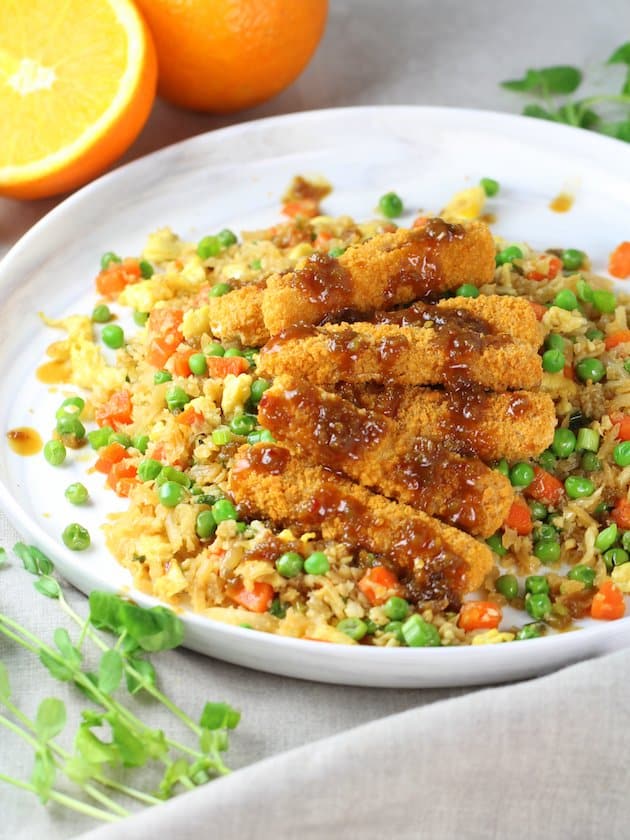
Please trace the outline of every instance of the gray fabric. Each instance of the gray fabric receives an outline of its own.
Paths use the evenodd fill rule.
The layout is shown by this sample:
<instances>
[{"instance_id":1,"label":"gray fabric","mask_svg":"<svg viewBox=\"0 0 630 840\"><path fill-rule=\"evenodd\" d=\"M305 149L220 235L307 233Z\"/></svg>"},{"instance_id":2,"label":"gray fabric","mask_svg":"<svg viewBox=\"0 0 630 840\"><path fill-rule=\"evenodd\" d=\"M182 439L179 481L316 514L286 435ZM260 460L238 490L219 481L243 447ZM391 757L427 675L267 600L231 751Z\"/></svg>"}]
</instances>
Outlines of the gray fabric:
<instances>
[{"instance_id":1,"label":"gray fabric","mask_svg":"<svg viewBox=\"0 0 630 840\"><path fill-rule=\"evenodd\" d=\"M233 737L229 765L246 770L93 837L112 839L149 836L238 838L279 837L426 837L449 838L627 837L630 808L625 774L630 726L626 688L630 675L630 654L618 654L521 685L490 690L387 691L326 686L267 676L180 651L159 656L158 667L168 694L194 715L207 699L225 699L243 710L243 721ZM330 22L320 51L300 80L270 103L229 118L187 113L158 102L144 131L123 160L128 160L175 141L231 122L298 110L357 104L436 104L518 111L522 102L498 87L499 80L520 75L526 67L565 62L592 68L596 85L606 84L600 63L630 31L630 4L625 0L581 0L476 0L331 0ZM92 823L55 807L43 808L28 794L0 785L0 838L62 840L88 830ZM0 571L0 608L48 639L60 622L57 606L34 594L27 575L13 567ZM65 698L75 719L84 703L72 690L51 683L33 658L0 639L0 657L8 664L17 702L31 715L46 692ZM53 200L24 203L0 199L0 254L57 202ZM29 750L2 732L0 736L0 770L25 778L32 772ZM143 703L141 713L153 727L173 727L157 707ZM10 548L18 537L0 513L0 545ZM85 598L69 588L68 596L77 609L85 611ZM605 71L609 78L621 78L621 67Z\"/></svg>"}]
</instances>

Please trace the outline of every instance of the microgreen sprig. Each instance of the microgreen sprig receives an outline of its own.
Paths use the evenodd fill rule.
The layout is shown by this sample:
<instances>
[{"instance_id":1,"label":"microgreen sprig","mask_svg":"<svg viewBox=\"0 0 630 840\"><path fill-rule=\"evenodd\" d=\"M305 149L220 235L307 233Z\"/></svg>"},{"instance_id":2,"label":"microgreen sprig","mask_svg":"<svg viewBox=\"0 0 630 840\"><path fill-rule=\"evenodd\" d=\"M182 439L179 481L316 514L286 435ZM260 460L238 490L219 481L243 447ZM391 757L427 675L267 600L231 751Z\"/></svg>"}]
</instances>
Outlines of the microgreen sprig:
<instances>
[{"instance_id":1,"label":"microgreen sprig","mask_svg":"<svg viewBox=\"0 0 630 840\"><path fill-rule=\"evenodd\" d=\"M0 725L17 735L34 750L34 770L29 783L0 773L0 780L37 794L43 802L54 801L92 817L112 821L130 813L103 790L115 791L149 806L173 795L177 785L189 790L229 771L220 755L228 746L227 731L236 727L241 715L226 703L206 703L197 723L158 688L156 670L146 655L178 647L183 640L183 623L166 607L143 608L112 593L92 592L89 599L90 613L88 619L82 618L66 601L50 560L35 547L19 543L13 548L27 571L35 576L34 586L39 593L58 602L64 613L77 625L80 634L75 642L64 627L55 629L52 646L8 616L0 613L0 633L35 655L55 680L74 684L95 706L83 710L71 752L54 740L66 728L66 705L55 697L45 698L40 704L35 721L30 720L12 700L7 668L0 662L0 704L10 716L0 714ZM116 696L124 682L129 694L147 693L171 712L197 738L197 748L147 726ZM119 781L115 776L119 767L142 767L153 761L165 767L156 792L150 794ZM58 791L54 786L61 772L97 805ZM93 644L100 656L96 673L86 669L84 651L86 642ZM109 644L102 632L115 636L114 644ZM101 737L103 727L109 731L109 741Z\"/></svg>"},{"instance_id":2,"label":"microgreen sprig","mask_svg":"<svg viewBox=\"0 0 630 840\"><path fill-rule=\"evenodd\" d=\"M544 104L530 103L524 107L522 113L528 116L567 124L599 132L630 143L630 42L626 42L616 49L606 63L610 65L624 65L626 69L623 83L619 93L594 95L580 99L567 99L560 101L553 97L567 97L576 92L583 80L583 72L578 68L566 64L537 69L528 69L522 78L501 82L505 89L539 98ZM625 116L614 120L606 119L601 112L601 106L610 106L615 110L618 117L625 112Z\"/></svg>"}]
</instances>

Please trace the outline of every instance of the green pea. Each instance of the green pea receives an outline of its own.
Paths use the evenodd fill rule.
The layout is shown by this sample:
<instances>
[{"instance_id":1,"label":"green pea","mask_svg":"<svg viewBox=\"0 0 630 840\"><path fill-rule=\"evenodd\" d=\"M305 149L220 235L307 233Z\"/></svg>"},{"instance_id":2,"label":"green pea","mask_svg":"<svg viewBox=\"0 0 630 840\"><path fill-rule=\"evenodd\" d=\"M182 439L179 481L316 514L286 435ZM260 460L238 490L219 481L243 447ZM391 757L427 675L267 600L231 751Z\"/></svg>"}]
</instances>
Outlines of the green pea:
<instances>
[{"instance_id":1,"label":"green pea","mask_svg":"<svg viewBox=\"0 0 630 840\"><path fill-rule=\"evenodd\" d=\"M167 465L162 467L158 476L157 475L156 483L160 486L167 482L174 482L188 489L189 489L192 483L190 477L183 472L169 465Z\"/></svg>"},{"instance_id":2,"label":"green pea","mask_svg":"<svg viewBox=\"0 0 630 840\"><path fill-rule=\"evenodd\" d=\"M123 347L125 341L123 328L116 324L108 324L103 329L101 335L104 344L111 349L119 349Z\"/></svg>"},{"instance_id":3,"label":"green pea","mask_svg":"<svg viewBox=\"0 0 630 840\"><path fill-rule=\"evenodd\" d=\"M532 516L535 520L544 520L548 514L548 510L546 506L540 502L536 501L530 502L530 508Z\"/></svg>"},{"instance_id":4,"label":"green pea","mask_svg":"<svg viewBox=\"0 0 630 840\"><path fill-rule=\"evenodd\" d=\"M613 457L616 464L620 467L624 468L630 465L630 441L623 441L615 446L613 453Z\"/></svg>"},{"instance_id":5,"label":"green pea","mask_svg":"<svg viewBox=\"0 0 630 840\"><path fill-rule=\"evenodd\" d=\"M211 510L204 510L199 513L196 518L196 532L198 537L203 540L208 539L213 534L216 529L216 523Z\"/></svg>"},{"instance_id":6,"label":"green pea","mask_svg":"<svg viewBox=\"0 0 630 840\"><path fill-rule=\"evenodd\" d=\"M44 445L43 452L44 456L48 463L54 466L59 466L65 461L66 455L66 446L59 440L55 439L51 439Z\"/></svg>"},{"instance_id":7,"label":"green pea","mask_svg":"<svg viewBox=\"0 0 630 840\"><path fill-rule=\"evenodd\" d=\"M557 460L554 454L550 451L546 450L539 456L538 461L539 466L546 471L552 473L555 469L557 464Z\"/></svg>"},{"instance_id":8,"label":"green pea","mask_svg":"<svg viewBox=\"0 0 630 840\"><path fill-rule=\"evenodd\" d=\"M198 376L204 376L207 372L207 364L205 355L202 353L197 353L190 356L188 362L191 373Z\"/></svg>"},{"instance_id":9,"label":"green pea","mask_svg":"<svg viewBox=\"0 0 630 840\"><path fill-rule=\"evenodd\" d=\"M496 591L502 595L508 600L512 600L518 596L519 588L518 581L515 575L511 574L503 574L496 579L495 586Z\"/></svg>"},{"instance_id":10,"label":"green pea","mask_svg":"<svg viewBox=\"0 0 630 840\"><path fill-rule=\"evenodd\" d=\"M475 285L466 283L458 287L456 291L456 295L471 298L477 298L480 294L479 290Z\"/></svg>"},{"instance_id":11,"label":"green pea","mask_svg":"<svg viewBox=\"0 0 630 840\"><path fill-rule=\"evenodd\" d=\"M595 289L593 292L593 305L598 311L604 314L612 314L615 310L617 303L615 295L611 292L607 290Z\"/></svg>"},{"instance_id":12,"label":"green pea","mask_svg":"<svg viewBox=\"0 0 630 840\"><path fill-rule=\"evenodd\" d=\"M525 583L525 589L527 593L535 595L543 593L544 594L549 594L549 584L547 578L542 575L531 575L526 578ZM555 543L545 543L548 545L558 545Z\"/></svg>"},{"instance_id":13,"label":"green pea","mask_svg":"<svg viewBox=\"0 0 630 840\"><path fill-rule=\"evenodd\" d=\"M262 263L261 259L255 259L250 263L249 267L253 270L260 271L262 268Z\"/></svg>"},{"instance_id":14,"label":"green pea","mask_svg":"<svg viewBox=\"0 0 630 840\"><path fill-rule=\"evenodd\" d=\"M609 571L614 567L622 565L626 563L630 560L630 554L624 548L611 548L605 552L603 556L606 566Z\"/></svg>"},{"instance_id":15,"label":"green pea","mask_svg":"<svg viewBox=\"0 0 630 840\"><path fill-rule=\"evenodd\" d=\"M381 213L387 218L395 218L400 216L403 212L403 203L400 197L395 192L390 192L385 194L379 199L378 206Z\"/></svg>"},{"instance_id":16,"label":"green pea","mask_svg":"<svg viewBox=\"0 0 630 840\"><path fill-rule=\"evenodd\" d=\"M544 618L550 614L552 606L551 601L548 595L544 593L529 594L525 601L525 606L526 610L532 618L539 620Z\"/></svg>"},{"instance_id":17,"label":"green pea","mask_svg":"<svg viewBox=\"0 0 630 840\"><path fill-rule=\"evenodd\" d=\"M74 551L82 551L88 549L91 543L91 539L88 531L84 527L77 523L72 523L65 528L62 534L62 539L66 547Z\"/></svg>"},{"instance_id":18,"label":"green pea","mask_svg":"<svg viewBox=\"0 0 630 840\"><path fill-rule=\"evenodd\" d=\"M560 544L554 541L542 541L535 543L533 551L535 556L545 565L555 563L559 560L561 551Z\"/></svg>"},{"instance_id":19,"label":"green pea","mask_svg":"<svg viewBox=\"0 0 630 840\"><path fill-rule=\"evenodd\" d=\"M543 353L542 360L542 364L544 371L551 373L556 373L561 371L565 368L566 360L564 353L556 349L549 349Z\"/></svg>"},{"instance_id":20,"label":"green pea","mask_svg":"<svg viewBox=\"0 0 630 840\"><path fill-rule=\"evenodd\" d=\"M235 416L230 423L230 430L235 434L241 436L246 436L252 432L256 425L257 419L255 416L247 414L241 414Z\"/></svg>"},{"instance_id":21,"label":"green pea","mask_svg":"<svg viewBox=\"0 0 630 840\"><path fill-rule=\"evenodd\" d=\"M576 449L579 451L588 451L595 454L599 449L600 439L598 432L593 429L583 427L578 430L576 445Z\"/></svg>"},{"instance_id":22,"label":"green pea","mask_svg":"<svg viewBox=\"0 0 630 840\"><path fill-rule=\"evenodd\" d=\"M327 555L323 552L319 551L311 554L304 562L304 569L308 574L317 575L324 575L329 571L330 567L329 561Z\"/></svg>"},{"instance_id":23,"label":"green pea","mask_svg":"<svg viewBox=\"0 0 630 840\"><path fill-rule=\"evenodd\" d=\"M625 550L630 551L630 531L627 531L623 533L622 538L622 546Z\"/></svg>"},{"instance_id":24,"label":"green pea","mask_svg":"<svg viewBox=\"0 0 630 840\"><path fill-rule=\"evenodd\" d=\"M238 348L227 348L229 349L225 350L224 355L226 358L235 357L241 357L242 355L242 351Z\"/></svg>"},{"instance_id":25,"label":"green pea","mask_svg":"<svg viewBox=\"0 0 630 840\"><path fill-rule=\"evenodd\" d=\"M227 499L220 499L212 505L212 511L214 519L217 525L224 521L232 520L234 521L238 519L238 513L232 502Z\"/></svg>"},{"instance_id":26,"label":"green pea","mask_svg":"<svg viewBox=\"0 0 630 840\"><path fill-rule=\"evenodd\" d=\"M74 415L79 416L85 406L85 402L80 396L72 396L63 400L63 401L58 412L74 414Z\"/></svg>"},{"instance_id":27,"label":"green pea","mask_svg":"<svg viewBox=\"0 0 630 840\"><path fill-rule=\"evenodd\" d=\"M545 541L559 541L559 536L558 532L552 525L546 524L541 524L537 527L537 531L536 535L538 540Z\"/></svg>"},{"instance_id":28,"label":"green pea","mask_svg":"<svg viewBox=\"0 0 630 840\"><path fill-rule=\"evenodd\" d=\"M407 645L411 647L440 646L441 642L438 630L434 625L423 620L418 614L414 614L407 619L403 624L401 630L404 639Z\"/></svg>"},{"instance_id":29,"label":"green pea","mask_svg":"<svg viewBox=\"0 0 630 840\"><path fill-rule=\"evenodd\" d=\"M212 356L223 357L225 353L225 350L221 344L214 342L205 347L203 351L206 356Z\"/></svg>"},{"instance_id":30,"label":"green pea","mask_svg":"<svg viewBox=\"0 0 630 840\"><path fill-rule=\"evenodd\" d=\"M490 547L492 551L501 557L507 555L507 549L503 546L501 537L500 533L496 533L490 537L486 540L486 544Z\"/></svg>"},{"instance_id":31,"label":"green pea","mask_svg":"<svg viewBox=\"0 0 630 840\"><path fill-rule=\"evenodd\" d=\"M202 238L197 245L197 255L203 260L213 257L218 255L222 249L222 246L218 236L209 235Z\"/></svg>"},{"instance_id":32,"label":"green pea","mask_svg":"<svg viewBox=\"0 0 630 840\"><path fill-rule=\"evenodd\" d=\"M506 477L509 477L509 466L507 460L503 458L496 464L495 469L499 472Z\"/></svg>"},{"instance_id":33,"label":"green pea","mask_svg":"<svg viewBox=\"0 0 630 840\"><path fill-rule=\"evenodd\" d=\"M76 416L67 415L57 418L56 429L59 435L63 437L73 437L79 440L83 439L86 435L86 431L84 426Z\"/></svg>"},{"instance_id":34,"label":"green pea","mask_svg":"<svg viewBox=\"0 0 630 840\"><path fill-rule=\"evenodd\" d=\"M572 311L578 308L578 302L575 293L569 289L561 289L556 295L553 301L553 305L567 311Z\"/></svg>"},{"instance_id":35,"label":"green pea","mask_svg":"<svg viewBox=\"0 0 630 840\"><path fill-rule=\"evenodd\" d=\"M499 191L500 187L499 182L491 178L487 178L483 177L479 182L485 193L489 197L493 197L497 195Z\"/></svg>"},{"instance_id":36,"label":"green pea","mask_svg":"<svg viewBox=\"0 0 630 840\"><path fill-rule=\"evenodd\" d=\"M568 579L580 581L584 584L586 588L592 588L596 575L595 571L591 568L583 564L577 564L568 571L567 576Z\"/></svg>"},{"instance_id":37,"label":"green pea","mask_svg":"<svg viewBox=\"0 0 630 840\"><path fill-rule=\"evenodd\" d=\"M273 599L268 611L270 614L279 619L282 619L286 617L287 607L284 605L282 603L278 597Z\"/></svg>"},{"instance_id":38,"label":"green pea","mask_svg":"<svg viewBox=\"0 0 630 840\"><path fill-rule=\"evenodd\" d=\"M550 333L545 340L545 344L548 349L560 350L560 352L564 352L567 343L564 337L558 334Z\"/></svg>"},{"instance_id":39,"label":"green pea","mask_svg":"<svg viewBox=\"0 0 630 840\"><path fill-rule=\"evenodd\" d=\"M276 441L273 435L269 430L263 429L259 434L259 438L260 442L271 443L275 443Z\"/></svg>"},{"instance_id":40,"label":"green pea","mask_svg":"<svg viewBox=\"0 0 630 840\"><path fill-rule=\"evenodd\" d=\"M347 249L346 247L339 246L333 248L328 252L330 257L334 259L338 259Z\"/></svg>"},{"instance_id":41,"label":"green pea","mask_svg":"<svg viewBox=\"0 0 630 840\"><path fill-rule=\"evenodd\" d=\"M516 632L515 640L526 640L542 637L543 628L539 622L533 622L525 625Z\"/></svg>"},{"instance_id":42,"label":"green pea","mask_svg":"<svg viewBox=\"0 0 630 840\"><path fill-rule=\"evenodd\" d=\"M497 266L501 266L505 264L512 263L516 260L519 260L523 258L523 251L517 246L512 245L502 250L496 255L495 260Z\"/></svg>"},{"instance_id":43,"label":"green pea","mask_svg":"<svg viewBox=\"0 0 630 840\"><path fill-rule=\"evenodd\" d=\"M584 302L592 303L593 297L593 290L587 282L580 276L577 281L576 286L577 295L580 300Z\"/></svg>"},{"instance_id":44,"label":"green pea","mask_svg":"<svg viewBox=\"0 0 630 840\"><path fill-rule=\"evenodd\" d=\"M269 388L271 384L268 380L260 378L255 380L251 385L250 396L251 401L255 404L259 403L265 391Z\"/></svg>"},{"instance_id":45,"label":"green pea","mask_svg":"<svg viewBox=\"0 0 630 840\"><path fill-rule=\"evenodd\" d=\"M604 502L600 502L595 508L593 512L593 516L600 517L608 512L612 507Z\"/></svg>"},{"instance_id":46,"label":"green pea","mask_svg":"<svg viewBox=\"0 0 630 840\"><path fill-rule=\"evenodd\" d=\"M121 263L122 261L121 257L114 252L108 251L103 254L100 261L101 267L104 270L108 268L111 263Z\"/></svg>"},{"instance_id":47,"label":"green pea","mask_svg":"<svg viewBox=\"0 0 630 840\"><path fill-rule=\"evenodd\" d=\"M141 461L138 466L138 470L137 474L139 479L143 482L156 479L162 470L162 464L157 460L149 458Z\"/></svg>"},{"instance_id":48,"label":"green pea","mask_svg":"<svg viewBox=\"0 0 630 840\"><path fill-rule=\"evenodd\" d=\"M588 381L599 382L604 378L606 371L604 364L598 359L594 358L584 358L575 365L575 370L579 379L584 382Z\"/></svg>"},{"instance_id":49,"label":"green pea","mask_svg":"<svg viewBox=\"0 0 630 840\"><path fill-rule=\"evenodd\" d=\"M304 566L304 561L300 554L294 551L283 553L276 561L276 568L279 574L286 578L292 578L302 573Z\"/></svg>"},{"instance_id":50,"label":"green pea","mask_svg":"<svg viewBox=\"0 0 630 840\"><path fill-rule=\"evenodd\" d=\"M604 334L601 330L594 328L589 328L585 334L587 338L591 341L600 341L604 339Z\"/></svg>"},{"instance_id":51,"label":"green pea","mask_svg":"<svg viewBox=\"0 0 630 840\"><path fill-rule=\"evenodd\" d=\"M624 369L626 373L630 373L630 357L624 361Z\"/></svg>"},{"instance_id":52,"label":"green pea","mask_svg":"<svg viewBox=\"0 0 630 840\"><path fill-rule=\"evenodd\" d=\"M223 229L218 233L217 238L223 248L229 247L237 242L237 237L231 230L227 229Z\"/></svg>"},{"instance_id":53,"label":"green pea","mask_svg":"<svg viewBox=\"0 0 630 840\"><path fill-rule=\"evenodd\" d=\"M112 318L112 314L109 308L106 304L100 304L95 306L92 312L92 321L96 323L105 323L109 322Z\"/></svg>"},{"instance_id":54,"label":"green pea","mask_svg":"<svg viewBox=\"0 0 630 840\"><path fill-rule=\"evenodd\" d=\"M567 458L574 452L577 442L575 434L570 429L564 428L556 429L551 447L554 453L560 458Z\"/></svg>"},{"instance_id":55,"label":"green pea","mask_svg":"<svg viewBox=\"0 0 630 840\"><path fill-rule=\"evenodd\" d=\"M66 499L72 504L77 505L81 505L86 503L89 497L88 489L81 482L76 482L67 487L64 494Z\"/></svg>"},{"instance_id":56,"label":"green pea","mask_svg":"<svg viewBox=\"0 0 630 840\"><path fill-rule=\"evenodd\" d=\"M582 455L580 465L583 470L587 472L595 472L601 470L601 463L596 454L586 450Z\"/></svg>"},{"instance_id":57,"label":"green pea","mask_svg":"<svg viewBox=\"0 0 630 840\"><path fill-rule=\"evenodd\" d=\"M154 380L154 384L162 384L167 382L172 381L172 375L169 371L163 370L158 370L154 375L153 382Z\"/></svg>"},{"instance_id":58,"label":"green pea","mask_svg":"<svg viewBox=\"0 0 630 840\"><path fill-rule=\"evenodd\" d=\"M358 618L347 618L337 622L336 629L348 636L354 640L359 641L366 635L368 628L365 622Z\"/></svg>"},{"instance_id":59,"label":"green pea","mask_svg":"<svg viewBox=\"0 0 630 840\"><path fill-rule=\"evenodd\" d=\"M167 390L165 399L169 410L174 411L183 408L192 398L179 386L173 386Z\"/></svg>"},{"instance_id":60,"label":"green pea","mask_svg":"<svg viewBox=\"0 0 630 840\"><path fill-rule=\"evenodd\" d=\"M582 267L586 255L581 251L577 249L566 249L561 253L561 258L564 268L568 271L577 271Z\"/></svg>"},{"instance_id":61,"label":"green pea","mask_svg":"<svg viewBox=\"0 0 630 840\"><path fill-rule=\"evenodd\" d=\"M618 528L616 524L612 523L601 531L599 533L595 541L595 548L603 552L612 547L616 541L618 536Z\"/></svg>"},{"instance_id":62,"label":"green pea","mask_svg":"<svg viewBox=\"0 0 630 840\"><path fill-rule=\"evenodd\" d=\"M108 444L117 443L127 448L131 445L132 441L130 436L124 433L114 432L109 436Z\"/></svg>"},{"instance_id":63,"label":"green pea","mask_svg":"<svg viewBox=\"0 0 630 840\"><path fill-rule=\"evenodd\" d=\"M212 287L208 293L209 297L211 298L224 296L225 295L232 291L232 286L225 282L218 282Z\"/></svg>"},{"instance_id":64,"label":"green pea","mask_svg":"<svg viewBox=\"0 0 630 840\"><path fill-rule=\"evenodd\" d=\"M138 450L141 454L145 454L149 444L150 440L148 435L138 435L133 438L132 444L134 448Z\"/></svg>"},{"instance_id":65,"label":"green pea","mask_svg":"<svg viewBox=\"0 0 630 840\"><path fill-rule=\"evenodd\" d=\"M169 508L174 508L184 500L185 494L185 490L179 482L171 481L167 481L160 486L158 493L159 500L162 505Z\"/></svg>"},{"instance_id":66,"label":"green pea","mask_svg":"<svg viewBox=\"0 0 630 840\"><path fill-rule=\"evenodd\" d=\"M383 606L383 612L390 620L401 621L407 617L410 609L409 603L404 599L397 596L391 596Z\"/></svg>"},{"instance_id":67,"label":"green pea","mask_svg":"<svg viewBox=\"0 0 630 840\"><path fill-rule=\"evenodd\" d=\"M106 426L101 428L93 430L87 433L87 438L90 445L94 450L97 450L107 445L108 445L110 437L114 430L110 427Z\"/></svg>"},{"instance_id":68,"label":"green pea","mask_svg":"<svg viewBox=\"0 0 630 840\"><path fill-rule=\"evenodd\" d=\"M569 476L564 483L565 489L569 498L573 499L584 498L591 496L595 490L595 485L590 479L578 476Z\"/></svg>"},{"instance_id":69,"label":"green pea","mask_svg":"<svg viewBox=\"0 0 630 840\"><path fill-rule=\"evenodd\" d=\"M534 479L535 475L533 467L525 462L520 462L511 467L509 478L513 486L520 487L528 487Z\"/></svg>"},{"instance_id":70,"label":"green pea","mask_svg":"<svg viewBox=\"0 0 630 840\"><path fill-rule=\"evenodd\" d=\"M390 621L383 629L383 633L389 633L393 634L397 641L404 643L404 638L402 632L402 621Z\"/></svg>"},{"instance_id":71,"label":"green pea","mask_svg":"<svg viewBox=\"0 0 630 840\"><path fill-rule=\"evenodd\" d=\"M150 279L154 273L154 269L150 262L146 260L142 260L139 262L139 266L143 279Z\"/></svg>"},{"instance_id":72,"label":"green pea","mask_svg":"<svg viewBox=\"0 0 630 840\"><path fill-rule=\"evenodd\" d=\"M133 319L136 324L141 327L145 325L149 317L149 313L147 312L134 311Z\"/></svg>"}]
</instances>

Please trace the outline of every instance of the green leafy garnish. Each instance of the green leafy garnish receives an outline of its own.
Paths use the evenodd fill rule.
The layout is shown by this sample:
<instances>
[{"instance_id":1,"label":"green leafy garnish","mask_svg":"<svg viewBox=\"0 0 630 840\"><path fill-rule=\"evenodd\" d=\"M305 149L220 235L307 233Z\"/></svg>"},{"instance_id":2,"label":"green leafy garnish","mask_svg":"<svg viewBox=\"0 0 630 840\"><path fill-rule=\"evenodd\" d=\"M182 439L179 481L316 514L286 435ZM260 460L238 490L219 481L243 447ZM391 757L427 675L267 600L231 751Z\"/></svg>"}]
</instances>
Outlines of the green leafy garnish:
<instances>
[{"instance_id":1,"label":"green leafy garnish","mask_svg":"<svg viewBox=\"0 0 630 840\"><path fill-rule=\"evenodd\" d=\"M583 81L583 72L577 67L562 65L527 70L522 78L502 82L501 86L508 90L529 95L540 99L542 104L534 102L526 105L522 111L524 115L595 131L626 142L630 142L630 120L625 113L630 107L630 42L626 42L616 49L607 61L608 65L622 64L627 68L621 91L616 94L601 94L579 99L558 100L558 97L567 97L576 92ZM602 114L602 105L606 110Z\"/></svg>"}]
</instances>

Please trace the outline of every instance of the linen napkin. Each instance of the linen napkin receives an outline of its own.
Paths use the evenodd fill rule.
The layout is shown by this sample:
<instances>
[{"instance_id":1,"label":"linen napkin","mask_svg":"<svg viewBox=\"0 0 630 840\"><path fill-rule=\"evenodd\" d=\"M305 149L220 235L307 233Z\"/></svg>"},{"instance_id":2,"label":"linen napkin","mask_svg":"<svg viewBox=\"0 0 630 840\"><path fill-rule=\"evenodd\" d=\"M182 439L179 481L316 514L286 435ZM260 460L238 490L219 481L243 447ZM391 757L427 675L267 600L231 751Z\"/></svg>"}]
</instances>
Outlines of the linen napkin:
<instances>
[{"instance_id":1,"label":"linen napkin","mask_svg":"<svg viewBox=\"0 0 630 840\"><path fill-rule=\"evenodd\" d=\"M630 653L628 649L527 682L479 691L387 717L257 763L220 780L119 823L82 834L83 840L134 840L151 837L174 837L180 840L207 837L229 840L352 838L463 838L467 840L561 838L608 838L630 838L630 788L626 770L630 753Z\"/></svg>"}]
</instances>

